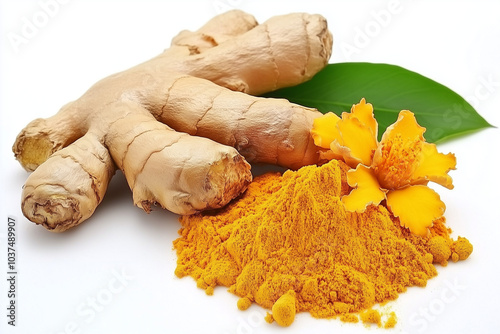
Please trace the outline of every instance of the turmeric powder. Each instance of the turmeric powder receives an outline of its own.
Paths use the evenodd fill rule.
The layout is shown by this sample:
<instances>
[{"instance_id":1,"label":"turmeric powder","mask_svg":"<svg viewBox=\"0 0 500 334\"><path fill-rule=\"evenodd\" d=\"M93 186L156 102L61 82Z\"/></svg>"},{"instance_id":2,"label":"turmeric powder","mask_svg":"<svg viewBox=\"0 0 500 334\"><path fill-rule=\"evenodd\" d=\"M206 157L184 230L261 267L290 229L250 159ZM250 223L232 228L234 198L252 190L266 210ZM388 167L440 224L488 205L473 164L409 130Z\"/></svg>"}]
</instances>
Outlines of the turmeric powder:
<instances>
[{"instance_id":1,"label":"turmeric powder","mask_svg":"<svg viewBox=\"0 0 500 334\"><path fill-rule=\"evenodd\" d=\"M296 295L294 290L290 290L290 291L283 295L276 301L272 307L272 315L274 320L280 325L285 327L290 326L293 322L295 318L296 310L296 301L295 297Z\"/></svg>"},{"instance_id":2,"label":"turmeric powder","mask_svg":"<svg viewBox=\"0 0 500 334\"><path fill-rule=\"evenodd\" d=\"M346 179L347 165L334 159L320 167L307 166L295 171L286 171L282 176L278 173L270 173L257 177L241 197L224 208L213 212L181 217L180 237L174 242L178 257L176 272L177 277L191 276L197 281L199 287L206 288L221 285L229 287L229 291L274 311L273 305L284 295L294 292L296 312L308 312L316 318L338 317L354 322L352 315L369 309L375 304L395 299L410 286L425 286L428 279L437 274L429 248L431 237L439 236L451 244L450 230L445 227L444 219L436 220L427 237L412 234L393 217L384 206L370 205L364 213L347 212L340 198L351 191ZM456 254L466 247L455 247ZM394 326L396 317L392 317L390 327ZM272 317L265 318L270 322Z\"/></svg>"},{"instance_id":3,"label":"turmeric powder","mask_svg":"<svg viewBox=\"0 0 500 334\"><path fill-rule=\"evenodd\" d=\"M247 309L251 306L252 302L249 298L245 297L241 298L240 298L237 303L238 309L242 310L242 311Z\"/></svg>"},{"instance_id":4,"label":"turmeric powder","mask_svg":"<svg viewBox=\"0 0 500 334\"><path fill-rule=\"evenodd\" d=\"M463 260L467 259L472 252L473 247L471 243L465 238L459 236L457 240L453 242L452 249L452 259L455 263L459 260Z\"/></svg>"},{"instance_id":5,"label":"turmeric powder","mask_svg":"<svg viewBox=\"0 0 500 334\"><path fill-rule=\"evenodd\" d=\"M444 266L448 265L447 264L447 260L450 258L451 254L450 242L441 236L434 236L429 241L429 251L433 256L433 262L438 263Z\"/></svg>"},{"instance_id":6,"label":"turmeric powder","mask_svg":"<svg viewBox=\"0 0 500 334\"><path fill-rule=\"evenodd\" d=\"M385 329L394 328L397 322L397 318L395 312L391 312L388 317L387 321L385 322L384 327Z\"/></svg>"},{"instance_id":7,"label":"turmeric powder","mask_svg":"<svg viewBox=\"0 0 500 334\"><path fill-rule=\"evenodd\" d=\"M381 324L381 315L379 311L374 309L369 309L364 311L359 315L364 324L375 324L379 326L380 328Z\"/></svg>"}]
</instances>

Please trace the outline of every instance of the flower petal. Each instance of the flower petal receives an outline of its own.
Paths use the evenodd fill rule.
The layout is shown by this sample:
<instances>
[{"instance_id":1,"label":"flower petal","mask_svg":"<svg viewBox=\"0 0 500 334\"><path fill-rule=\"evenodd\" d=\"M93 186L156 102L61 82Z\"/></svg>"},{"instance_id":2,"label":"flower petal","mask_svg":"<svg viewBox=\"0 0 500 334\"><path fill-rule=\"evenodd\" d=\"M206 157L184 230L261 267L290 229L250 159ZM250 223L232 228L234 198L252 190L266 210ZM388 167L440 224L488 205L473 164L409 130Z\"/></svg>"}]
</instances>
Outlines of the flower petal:
<instances>
[{"instance_id":1,"label":"flower petal","mask_svg":"<svg viewBox=\"0 0 500 334\"><path fill-rule=\"evenodd\" d=\"M364 212L367 206L371 204L378 205L385 197L385 192L381 190L377 180L371 169L361 164L354 170L347 171L347 181L350 186L356 188L351 191L350 194L342 197L342 201L346 209L347 210L353 212Z\"/></svg>"},{"instance_id":2,"label":"flower petal","mask_svg":"<svg viewBox=\"0 0 500 334\"><path fill-rule=\"evenodd\" d=\"M435 144L423 143L422 150L419 163L413 173L411 183L414 184L423 183L429 181L435 182L449 189L453 189L452 178L447 173L451 170L456 168L456 159L454 154L450 153L446 155L438 152Z\"/></svg>"},{"instance_id":3,"label":"flower petal","mask_svg":"<svg viewBox=\"0 0 500 334\"><path fill-rule=\"evenodd\" d=\"M397 121L387 128L382 137L381 143L388 139L395 134L400 134L403 136L402 140L413 140L417 137L423 141L423 133L427 130L418 124L414 115L411 111L407 110L403 110L399 113Z\"/></svg>"},{"instance_id":4,"label":"flower petal","mask_svg":"<svg viewBox=\"0 0 500 334\"><path fill-rule=\"evenodd\" d=\"M374 116L373 112L373 108L372 104L366 102L365 98L361 98L361 102L352 106L350 114L346 114L348 118L357 118L364 126L369 128L373 135L376 139L378 135L378 124Z\"/></svg>"},{"instance_id":5,"label":"flower petal","mask_svg":"<svg viewBox=\"0 0 500 334\"><path fill-rule=\"evenodd\" d=\"M343 154L345 163L354 168L360 163L366 165L370 165L372 161L373 153L377 147L377 140L370 127L365 126L358 118L347 118L339 121L337 124L341 137L341 142L337 141L333 141L330 147L335 153Z\"/></svg>"},{"instance_id":6,"label":"flower petal","mask_svg":"<svg viewBox=\"0 0 500 334\"><path fill-rule=\"evenodd\" d=\"M372 166L382 187L391 190L402 188L411 184L410 180L419 161L424 141L423 135L425 128L419 126L415 119L414 114L407 110L400 111L400 113L396 122L387 128L378 147L374 153Z\"/></svg>"},{"instance_id":7,"label":"flower petal","mask_svg":"<svg viewBox=\"0 0 500 334\"><path fill-rule=\"evenodd\" d=\"M330 144L335 140L341 139L337 127L337 122L341 119L337 115L331 112L329 112L313 120L313 127L311 130L311 134L313 138L315 145L326 149L330 148Z\"/></svg>"},{"instance_id":8,"label":"flower petal","mask_svg":"<svg viewBox=\"0 0 500 334\"><path fill-rule=\"evenodd\" d=\"M343 160L343 156L333 152L332 150L320 150L319 153L319 160L322 161L330 161L335 159L336 160Z\"/></svg>"},{"instance_id":9,"label":"flower petal","mask_svg":"<svg viewBox=\"0 0 500 334\"><path fill-rule=\"evenodd\" d=\"M445 204L441 201L439 196L435 191L428 187L423 185L414 185L399 190L389 191L387 195L387 206L396 217L399 217L401 225L409 229L412 233L423 236L427 235L427 228L432 226L434 220L442 216L445 210Z\"/></svg>"}]
</instances>

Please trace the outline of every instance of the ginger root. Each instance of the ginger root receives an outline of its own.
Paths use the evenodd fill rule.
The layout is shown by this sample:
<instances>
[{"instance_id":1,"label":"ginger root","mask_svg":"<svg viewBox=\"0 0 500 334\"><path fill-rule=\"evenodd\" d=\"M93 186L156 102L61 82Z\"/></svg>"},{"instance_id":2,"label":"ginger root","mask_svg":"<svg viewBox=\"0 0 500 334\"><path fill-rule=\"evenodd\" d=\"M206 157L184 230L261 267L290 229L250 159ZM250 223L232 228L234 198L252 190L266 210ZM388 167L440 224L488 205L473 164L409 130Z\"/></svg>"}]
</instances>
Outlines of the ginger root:
<instances>
[{"instance_id":1,"label":"ginger root","mask_svg":"<svg viewBox=\"0 0 500 334\"><path fill-rule=\"evenodd\" d=\"M268 99L251 96L306 81L326 65L331 53L332 39L324 17L300 13L274 17L259 25L251 15L239 11L231 11L215 17L196 32L183 31L173 39L171 47L153 59L99 81L78 99L63 106L57 114L47 119L35 119L22 130L13 146L14 155L25 169L33 172L27 179L22 194L22 211L28 219L58 233L77 225L91 216L104 196L109 182L117 167L122 170L133 193L134 203L148 212L155 203L177 214L190 214L203 210L222 207L245 190L251 179L250 162L274 163L291 169L318 162L318 153L309 134L313 119L320 116L320 112L277 99Z\"/></svg>"}]
</instances>

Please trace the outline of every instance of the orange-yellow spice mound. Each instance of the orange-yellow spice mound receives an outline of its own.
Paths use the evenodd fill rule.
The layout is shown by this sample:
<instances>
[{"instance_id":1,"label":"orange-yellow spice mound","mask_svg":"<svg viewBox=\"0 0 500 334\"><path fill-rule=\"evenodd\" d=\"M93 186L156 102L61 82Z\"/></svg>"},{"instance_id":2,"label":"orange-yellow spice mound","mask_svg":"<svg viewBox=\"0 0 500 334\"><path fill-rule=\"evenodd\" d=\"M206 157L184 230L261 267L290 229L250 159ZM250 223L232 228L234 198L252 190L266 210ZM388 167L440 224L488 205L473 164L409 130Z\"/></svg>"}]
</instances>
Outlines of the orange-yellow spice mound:
<instances>
[{"instance_id":1,"label":"orange-yellow spice mound","mask_svg":"<svg viewBox=\"0 0 500 334\"><path fill-rule=\"evenodd\" d=\"M283 295L294 292L295 312L309 312L315 317L324 318L340 316L345 319L352 319L344 315L366 310L376 304L395 299L410 286L425 286L428 279L436 275L437 271L432 262L436 255L431 253L432 238L438 236L446 241L447 245L454 245L444 224L444 218L435 222L427 237L414 236L407 230L382 206L371 206L363 213L346 212L340 198L351 190L346 181L347 166L335 159L320 167L306 166L297 171L288 171L281 175L277 173L268 174L255 178L244 195L223 209L214 212L181 217L180 237L173 243L178 255L178 263L175 274L179 277L190 275L196 280L198 286L205 289L219 285L227 286L231 292L270 310ZM464 241L454 247L456 258L466 258L464 253L470 250ZM444 259L440 257L438 263L444 263Z\"/></svg>"}]
</instances>

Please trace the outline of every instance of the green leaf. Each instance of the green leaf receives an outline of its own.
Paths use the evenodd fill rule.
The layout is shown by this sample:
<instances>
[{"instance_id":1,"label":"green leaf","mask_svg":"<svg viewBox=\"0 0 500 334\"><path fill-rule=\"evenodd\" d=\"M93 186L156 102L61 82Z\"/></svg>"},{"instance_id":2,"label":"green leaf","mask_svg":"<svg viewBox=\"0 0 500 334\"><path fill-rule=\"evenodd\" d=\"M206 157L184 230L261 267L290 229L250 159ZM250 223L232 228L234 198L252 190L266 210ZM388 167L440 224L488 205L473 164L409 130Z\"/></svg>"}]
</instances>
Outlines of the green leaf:
<instances>
[{"instance_id":1,"label":"green leaf","mask_svg":"<svg viewBox=\"0 0 500 334\"><path fill-rule=\"evenodd\" d=\"M349 111L352 105L358 103L363 97L374 106L374 113L379 125L379 137L388 126L395 122L400 111L406 109L412 111L416 116L418 123L426 128L425 139L430 142L436 142L491 126L485 119L481 117L471 105L459 95L445 86L417 73L395 65L368 63L353 63L330 64L309 81L296 86L278 90L264 95L268 97L285 98L292 102L306 106L316 108L322 112L332 111L339 115L344 111Z\"/></svg>"}]
</instances>

